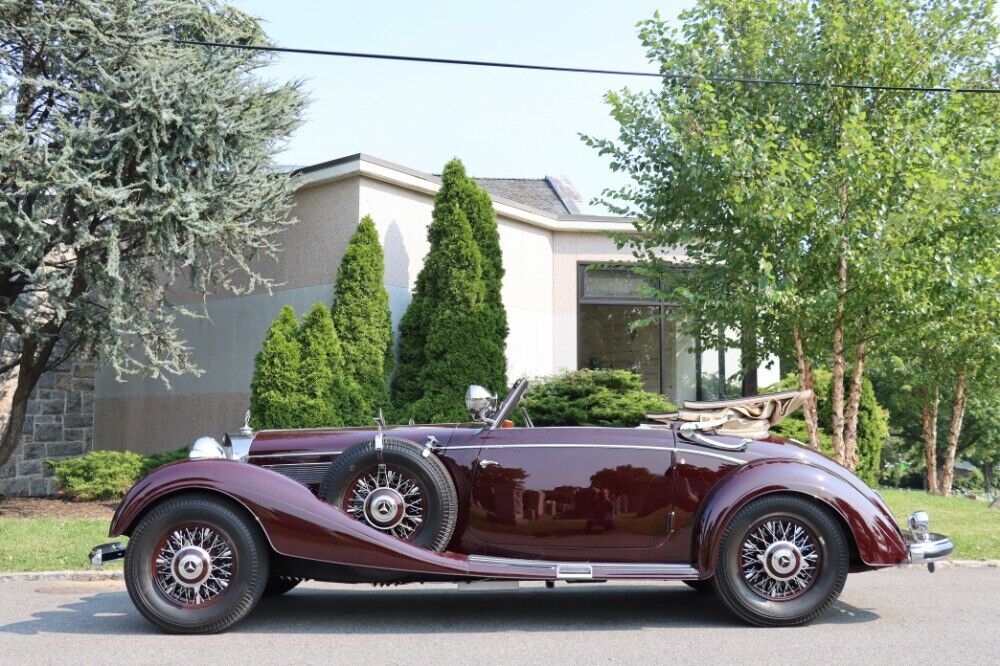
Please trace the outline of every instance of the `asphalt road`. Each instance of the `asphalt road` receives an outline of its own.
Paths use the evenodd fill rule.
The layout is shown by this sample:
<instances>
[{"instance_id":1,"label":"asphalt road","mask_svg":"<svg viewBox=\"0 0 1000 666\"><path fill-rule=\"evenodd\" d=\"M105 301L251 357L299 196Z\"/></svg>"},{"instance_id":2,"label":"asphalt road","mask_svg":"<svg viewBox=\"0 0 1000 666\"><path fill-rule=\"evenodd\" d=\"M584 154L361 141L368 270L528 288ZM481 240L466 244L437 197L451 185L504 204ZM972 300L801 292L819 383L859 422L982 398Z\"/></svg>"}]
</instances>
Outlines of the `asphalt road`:
<instances>
[{"instance_id":1,"label":"asphalt road","mask_svg":"<svg viewBox=\"0 0 1000 666\"><path fill-rule=\"evenodd\" d=\"M1000 569L948 568L931 575L916 567L853 575L836 606L810 626L790 629L760 629L746 626L733 619L713 596L694 592L679 583L560 585L551 590L534 583L515 590L471 591L444 585L379 588L309 583L280 598L263 601L248 619L226 634L198 637L161 635L134 610L121 582L0 582L0 658L6 664L79 663L153 664L291 663L434 664L663 663L842 664L931 663L1000 664Z\"/></svg>"}]
</instances>

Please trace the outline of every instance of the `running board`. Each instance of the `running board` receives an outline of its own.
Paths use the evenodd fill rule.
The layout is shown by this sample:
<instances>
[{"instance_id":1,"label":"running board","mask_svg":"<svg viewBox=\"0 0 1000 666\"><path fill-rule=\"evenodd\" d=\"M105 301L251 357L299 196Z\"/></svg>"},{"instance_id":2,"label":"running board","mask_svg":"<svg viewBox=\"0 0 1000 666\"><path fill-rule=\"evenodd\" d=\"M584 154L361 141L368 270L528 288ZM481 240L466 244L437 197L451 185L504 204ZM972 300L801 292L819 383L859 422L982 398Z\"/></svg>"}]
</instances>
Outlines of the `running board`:
<instances>
[{"instance_id":1,"label":"running board","mask_svg":"<svg viewBox=\"0 0 1000 666\"><path fill-rule=\"evenodd\" d=\"M578 562L566 562L509 558L475 555L470 555L467 559L470 566L470 574L480 574L496 577L524 578L542 580L606 580L639 579L679 580L695 580L700 577L697 569L687 564Z\"/></svg>"}]
</instances>

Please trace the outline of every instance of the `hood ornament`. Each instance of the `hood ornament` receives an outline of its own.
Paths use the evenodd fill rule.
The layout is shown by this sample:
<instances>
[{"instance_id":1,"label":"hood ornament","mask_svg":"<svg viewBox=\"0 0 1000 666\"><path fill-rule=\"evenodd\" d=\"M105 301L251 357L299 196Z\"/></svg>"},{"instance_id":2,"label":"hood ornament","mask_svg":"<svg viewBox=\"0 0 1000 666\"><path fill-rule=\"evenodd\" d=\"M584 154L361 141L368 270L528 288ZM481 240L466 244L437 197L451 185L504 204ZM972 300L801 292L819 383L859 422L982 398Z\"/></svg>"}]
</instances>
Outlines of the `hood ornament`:
<instances>
[{"instance_id":1,"label":"hood ornament","mask_svg":"<svg viewBox=\"0 0 1000 666\"><path fill-rule=\"evenodd\" d=\"M244 425L240 429L240 434L245 437L251 437L254 435L254 431L250 425L251 417L251 411L247 410L245 414L245 418Z\"/></svg>"}]
</instances>

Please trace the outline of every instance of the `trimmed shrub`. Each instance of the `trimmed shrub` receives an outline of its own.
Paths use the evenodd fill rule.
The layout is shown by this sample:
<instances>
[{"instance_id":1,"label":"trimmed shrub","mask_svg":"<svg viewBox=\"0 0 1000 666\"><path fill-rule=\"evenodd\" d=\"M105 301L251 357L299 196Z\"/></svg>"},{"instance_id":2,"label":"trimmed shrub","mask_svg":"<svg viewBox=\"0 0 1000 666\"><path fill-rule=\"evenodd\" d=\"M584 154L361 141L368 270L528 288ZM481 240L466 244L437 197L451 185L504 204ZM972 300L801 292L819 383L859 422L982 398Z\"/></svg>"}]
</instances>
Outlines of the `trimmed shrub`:
<instances>
[{"instance_id":1,"label":"trimmed shrub","mask_svg":"<svg viewBox=\"0 0 1000 666\"><path fill-rule=\"evenodd\" d=\"M392 392L397 414L404 418L418 414L458 414L465 387L446 379L448 369L435 354L446 348L456 376L475 376L474 382L500 392L506 390L506 363L505 352L507 321L500 294L503 271L495 217L489 197L468 178L460 161L456 159L447 164L442 175L442 186L436 196L432 223L428 230L430 250L419 273L411 303L400 323L400 355ZM470 321L472 311L440 313L444 309L468 306L471 302L476 309L475 322ZM464 295L451 292L463 290L453 271L456 262L462 265L458 270L467 281ZM441 381L457 391L454 398L445 398ZM457 328L450 333L443 328L446 318ZM468 229L468 244L465 239L466 231L456 232L457 225ZM439 393L434 399L426 395L429 388ZM408 407L420 400L420 408ZM438 321L436 333L431 333ZM478 264L473 272L472 263Z\"/></svg>"},{"instance_id":2,"label":"trimmed shrub","mask_svg":"<svg viewBox=\"0 0 1000 666\"><path fill-rule=\"evenodd\" d=\"M55 477L66 497L76 500L84 501L116 499L122 497L135 482L143 476L144 460L142 455L131 452L105 451L94 451L85 455L56 461L46 460L44 464L54 470Z\"/></svg>"},{"instance_id":3,"label":"trimmed shrub","mask_svg":"<svg viewBox=\"0 0 1000 666\"><path fill-rule=\"evenodd\" d=\"M350 241L338 271L336 296L332 309L333 325L340 339L345 373L357 383L361 404L361 421L355 421L351 425L364 425L381 409L387 409L389 404L388 381L393 364L393 336L388 296L384 284L384 254L371 216L364 216Z\"/></svg>"},{"instance_id":4,"label":"trimmed shrub","mask_svg":"<svg viewBox=\"0 0 1000 666\"><path fill-rule=\"evenodd\" d=\"M299 405L301 350L297 332L298 325L294 310L286 305L281 310L269 329L261 349L256 358L250 398L251 424L255 430L299 427Z\"/></svg>"},{"instance_id":5,"label":"trimmed shrub","mask_svg":"<svg viewBox=\"0 0 1000 666\"><path fill-rule=\"evenodd\" d=\"M81 501L106 500L119 499L140 479L151 471L161 466L188 457L189 447L156 454L144 455L132 452L106 451L94 451L81 456L57 460L45 460L44 465L52 470L65 498Z\"/></svg>"},{"instance_id":6,"label":"trimmed shrub","mask_svg":"<svg viewBox=\"0 0 1000 666\"><path fill-rule=\"evenodd\" d=\"M352 378L346 375L340 342L329 310L321 303L316 303L312 309L304 318L298 334L301 351L299 408L298 427L321 427L340 426L358 423L364 418L361 414L361 398L359 388Z\"/></svg>"},{"instance_id":7,"label":"trimmed shrub","mask_svg":"<svg viewBox=\"0 0 1000 666\"><path fill-rule=\"evenodd\" d=\"M426 311L427 334L425 347L427 360L419 376L421 397L409 405L403 413L422 423L460 421L468 419L464 404L465 389L472 383L485 384L487 373L481 360L488 353L491 341L484 333L481 321L484 313L485 287L482 278L481 257L473 238L471 228L464 214L455 204L447 207L435 206L435 221L439 230L438 242L429 255L425 266L436 276L435 307Z\"/></svg>"},{"instance_id":8,"label":"trimmed shrub","mask_svg":"<svg viewBox=\"0 0 1000 666\"><path fill-rule=\"evenodd\" d=\"M624 370L578 370L548 378L532 385L525 397L525 404L536 426L575 426L579 425L633 427L641 423L647 413L666 413L675 411L676 407L659 394L645 391L640 375Z\"/></svg>"}]
</instances>

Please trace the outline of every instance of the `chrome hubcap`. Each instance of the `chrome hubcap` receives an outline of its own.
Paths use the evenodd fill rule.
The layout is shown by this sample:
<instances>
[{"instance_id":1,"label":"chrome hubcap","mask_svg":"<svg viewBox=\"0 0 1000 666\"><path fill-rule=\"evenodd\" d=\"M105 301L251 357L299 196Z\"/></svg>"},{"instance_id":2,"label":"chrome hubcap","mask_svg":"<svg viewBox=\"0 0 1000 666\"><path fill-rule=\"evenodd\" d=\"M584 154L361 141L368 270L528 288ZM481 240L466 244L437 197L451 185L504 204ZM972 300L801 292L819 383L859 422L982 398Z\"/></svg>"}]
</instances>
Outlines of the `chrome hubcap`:
<instances>
[{"instance_id":1,"label":"chrome hubcap","mask_svg":"<svg viewBox=\"0 0 1000 666\"><path fill-rule=\"evenodd\" d=\"M212 528L205 526L191 526L173 530L161 540L154 552L154 576L160 592L173 602L185 606L200 606L214 600L228 588L233 576L235 565L234 550L228 539Z\"/></svg>"},{"instance_id":2,"label":"chrome hubcap","mask_svg":"<svg viewBox=\"0 0 1000 666\"><path fill-rule=\"evenodd\" d=\"M758 524L748 532L741 547L740 558L743 577L751 589L759 595L771 600L788 600L803 594L814 581L819 563L819 554L815 539L808 529L792 519L771 519Z\"/></svg>"},{"instance_id":3,"label":"chrome hubcap","mask_svg":"<svg viewBox=\"0 0 1000 666\"><path fill-rule=\"evenodd\" d=\"M345 510L356 519L364 522L379 530L405 540L414 536L423 523L424 513L424 502L420 486L414 478L404 471L384 465L378 465L377 469L364 473L355 480L347 495Z\"/></svg>"}]
</instances>

